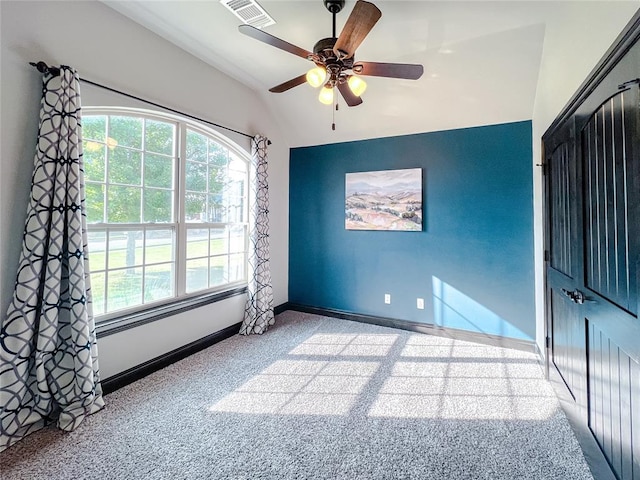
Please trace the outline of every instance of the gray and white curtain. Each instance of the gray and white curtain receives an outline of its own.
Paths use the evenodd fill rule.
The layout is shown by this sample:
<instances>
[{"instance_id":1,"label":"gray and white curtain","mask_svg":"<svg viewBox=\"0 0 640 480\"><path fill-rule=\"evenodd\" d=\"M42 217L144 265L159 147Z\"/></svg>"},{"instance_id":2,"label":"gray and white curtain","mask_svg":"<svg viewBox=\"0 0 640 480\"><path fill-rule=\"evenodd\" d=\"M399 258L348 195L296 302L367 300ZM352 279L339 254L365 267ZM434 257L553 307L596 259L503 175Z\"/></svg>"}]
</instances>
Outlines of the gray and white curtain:
<instances>
[{"instance_id":1,"label":"gray and white curtain","mask_svg":"<svg viewBox=\"0 0 640 480\"><path fill-rule=\"evenodd\" d=\"M55 421L60 429L68 431L75 429L86 416L101 409L104 405L99 377L97 350L88 273L86 219L84 211L84 193L79 81L76 71L63 65L58 76L44 74L40 118L40 125L28 211L14 294L6 316L0 320L0 451L48 423Z\"/></svg>"},{"instance_id":2,"label":"gray and white curtain","mask_svg":"<svg viewBox=\"0 0 640 480\"><path fill-rule=\"evenodd\" d=\"M267 153L268 138L258 135L252 139L252 160L250 168L250 190L251 194L249 219L250 227L250 240L248 282L248 292L244 318L240 331L241 335L262 334L275 322L273 306L273 294L269 260L269 236L268 213L269 203L268 188Z\"/></svg>"}]
</instances>

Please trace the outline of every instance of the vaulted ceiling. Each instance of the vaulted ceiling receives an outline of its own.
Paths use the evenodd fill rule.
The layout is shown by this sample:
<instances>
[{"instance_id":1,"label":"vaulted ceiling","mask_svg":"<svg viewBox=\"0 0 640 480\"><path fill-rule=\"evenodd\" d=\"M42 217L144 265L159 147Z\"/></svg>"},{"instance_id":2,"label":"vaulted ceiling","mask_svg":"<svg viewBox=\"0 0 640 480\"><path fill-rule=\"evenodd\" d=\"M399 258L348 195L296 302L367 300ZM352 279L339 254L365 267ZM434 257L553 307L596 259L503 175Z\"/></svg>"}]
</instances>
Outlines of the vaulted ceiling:
<instances>
[{"instance_id":1,"label":"vaulted ceiling","mask_svg":"<svg viewBox=\"0 0 640 480\"><path fill-rule=\"evenodd\" d=\"M292 146L313 145L532 119L540 68L544 56L554 54L554 41L567 40L551 31L563 28L558 21L558 9L571 2L537 1L418 1L372 0L382 12L382 17L357 50L357 60L383 62L416 63L424 64L424 75L417 81L367 77L368 89L363 95L364 104L349 108L342 101L337 112L317 100L318 92L305 84L283 93L269 93L268 89L305 72L313 65L308 61L245 36L237 30L241 22L218 1L152 1L129 0L104 2L113 8L258 92L273 112ZM321 0L281 1L263 0L259 2L277 23L264 28L266 32L309 51L318 39L331 36L332 18ZM347 0L344 10L336 16L339 33L356 2ZM330 129L335 112L336 131Z\"/></svg>"}]
</instances>

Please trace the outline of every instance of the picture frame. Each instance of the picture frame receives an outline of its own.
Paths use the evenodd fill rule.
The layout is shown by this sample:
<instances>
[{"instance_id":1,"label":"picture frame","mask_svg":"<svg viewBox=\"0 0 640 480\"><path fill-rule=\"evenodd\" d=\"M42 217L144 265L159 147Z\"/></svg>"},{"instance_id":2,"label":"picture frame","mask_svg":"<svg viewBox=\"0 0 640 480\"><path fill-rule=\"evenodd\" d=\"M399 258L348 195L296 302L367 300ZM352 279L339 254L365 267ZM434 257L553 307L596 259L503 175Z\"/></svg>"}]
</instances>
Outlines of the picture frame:
<instances>
[{"instance_id":1,"label":"picture frame","mask_svg":"<svg viewBox=\"0 0 640 480\"><path fill-rule=\"evenodd\" d=\"M381 230L404 231L422 231L423 214L422 209L422 168L360 172L346 173L345 180L345 229L350 230Z\"/></svg>"}]
</instances>

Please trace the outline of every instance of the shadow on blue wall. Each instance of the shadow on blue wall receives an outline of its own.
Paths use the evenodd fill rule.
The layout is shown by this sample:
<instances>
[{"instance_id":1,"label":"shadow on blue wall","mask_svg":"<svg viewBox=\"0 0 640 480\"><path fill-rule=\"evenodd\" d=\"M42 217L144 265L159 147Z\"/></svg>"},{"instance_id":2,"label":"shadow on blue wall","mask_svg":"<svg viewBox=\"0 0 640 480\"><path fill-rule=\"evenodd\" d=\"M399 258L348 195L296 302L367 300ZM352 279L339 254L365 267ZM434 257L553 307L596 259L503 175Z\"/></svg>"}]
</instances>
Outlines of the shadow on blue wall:
<instances>
[{"instance_id":1,"label":"shadow on blue wall","mask_svg":"<svg viewBox=\"0 0 640 480\"><path fill-rule=\"evenodd\" d=\"M433 290L434 324L444 327L479 332L487 334L526 340L532 340L529 336L489 309L438 278L432 276Z\"/></svg>"}]
</instances>

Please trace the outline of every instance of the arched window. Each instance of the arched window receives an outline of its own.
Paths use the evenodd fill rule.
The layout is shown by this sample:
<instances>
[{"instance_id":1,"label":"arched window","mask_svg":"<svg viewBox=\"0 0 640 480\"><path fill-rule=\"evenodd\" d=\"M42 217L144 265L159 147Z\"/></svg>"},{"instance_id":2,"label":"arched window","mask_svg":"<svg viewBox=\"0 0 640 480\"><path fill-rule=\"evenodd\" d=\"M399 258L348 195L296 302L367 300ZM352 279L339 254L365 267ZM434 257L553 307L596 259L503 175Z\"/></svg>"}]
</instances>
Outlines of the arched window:
<instances>
[{"instance_id":1,"label":"arched window","mask_svg":"<svg viewBox=\"0 0 640 480\"><path fill-rule=\"evenodd\" d=\"M94 310L98 322L130 312L207 292L217 292L246 284L247 247L247 206L248 154L214 131L187 119L136 109L101 109L84 107L82 118L89 252Z\"/></svg>"}]
</instances>

